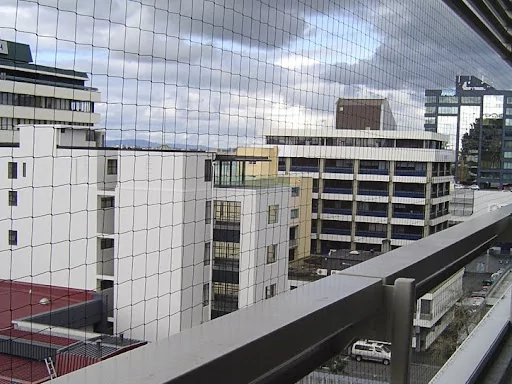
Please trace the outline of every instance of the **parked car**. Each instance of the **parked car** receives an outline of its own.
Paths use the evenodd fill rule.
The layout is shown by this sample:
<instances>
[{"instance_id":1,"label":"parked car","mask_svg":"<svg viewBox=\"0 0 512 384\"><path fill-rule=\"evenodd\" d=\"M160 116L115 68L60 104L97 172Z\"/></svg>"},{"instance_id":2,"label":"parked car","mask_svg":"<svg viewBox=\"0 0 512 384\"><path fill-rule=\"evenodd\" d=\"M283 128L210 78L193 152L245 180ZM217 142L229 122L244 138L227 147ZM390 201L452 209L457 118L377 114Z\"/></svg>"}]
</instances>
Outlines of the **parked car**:
<instances>
[{"instance_id":1,"label":"parked car","mask_svg":"<svg viewBox=\"0 0 512 384\"><path fill-rule=\"evenodd\" d=\"M470 189L475 190L480 190L480 187L478 185L474 184L475 185L471 185L470 188Z\"/></svg>"},{"instance_id":2,"label":"parked car","mask_svg":"<svg viewBox=\"0 0 512 384\"><path fill-rule=\"evenodd\" d=\"M381 362L385 365L389 365L391 361L391 352L387 344L388 343L383 343L375 342L364 340L359 340L353 344L351 351L351 356L358 361L367 360Z\"/></svg>"}]
</instances>

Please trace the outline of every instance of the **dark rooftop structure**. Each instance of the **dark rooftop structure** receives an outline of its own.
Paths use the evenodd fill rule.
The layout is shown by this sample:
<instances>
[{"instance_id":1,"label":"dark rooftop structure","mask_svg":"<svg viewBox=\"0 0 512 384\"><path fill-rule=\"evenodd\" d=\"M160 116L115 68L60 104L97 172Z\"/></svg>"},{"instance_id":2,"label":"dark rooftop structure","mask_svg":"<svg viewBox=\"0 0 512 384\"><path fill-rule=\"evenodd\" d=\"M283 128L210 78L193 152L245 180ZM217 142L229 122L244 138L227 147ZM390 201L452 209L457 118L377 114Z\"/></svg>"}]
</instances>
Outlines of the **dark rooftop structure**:
<instances>
[{"instance_id":1,"label":"dark rooftop structure","mask_svg":"<svg viewBox=\"0 0 512 384\"><path fill-rule=\"evenodd\" d=\"M312 255L308 257L294 261L289 263L289 280L315 281L325 276L331 275L335 271L341 271L360 263L371 259L383 253L382 252L357 250L359 251L352 251L345 249L340 250L333 250L327 255Z\"/></svg>"},{"instance_id":2,"label":"dark rooftop structure","mask_svg":"<svg viewBox=\"0 0 512 384\"><path fill-rule=\"evenodd\" d=\"M12 41L0 40L0 80L9 80L23 82L28 82L36 84L67 87L67 88L86 89L91 90L92 88L85 87L85 82L89 80L88 75L83 72L41 65L33 63L32 53L29 45Z\"/></svg>"}]
</instances>

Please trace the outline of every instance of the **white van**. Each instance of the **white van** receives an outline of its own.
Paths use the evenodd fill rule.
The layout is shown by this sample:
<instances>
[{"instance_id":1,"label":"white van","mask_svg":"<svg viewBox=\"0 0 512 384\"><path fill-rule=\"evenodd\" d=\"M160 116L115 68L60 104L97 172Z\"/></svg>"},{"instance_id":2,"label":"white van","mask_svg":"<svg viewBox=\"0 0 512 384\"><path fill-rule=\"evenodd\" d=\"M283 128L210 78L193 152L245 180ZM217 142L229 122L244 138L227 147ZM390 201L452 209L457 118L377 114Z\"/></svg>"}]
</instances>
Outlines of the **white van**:
<instances>
[{"instance_id":1,"label":"white van","mask_svg":"<svg viewBox=\"0 0 512 384\"><path fill-rule=\"evenodd\" d=\"M381 343L373 341L363 340L359 340L353 344L351 351L351 356L358 361L365 360L369 360L381 362L385 365L389 365L391 360L391 353L388 343Z\"/></svg>"}]
</instances>

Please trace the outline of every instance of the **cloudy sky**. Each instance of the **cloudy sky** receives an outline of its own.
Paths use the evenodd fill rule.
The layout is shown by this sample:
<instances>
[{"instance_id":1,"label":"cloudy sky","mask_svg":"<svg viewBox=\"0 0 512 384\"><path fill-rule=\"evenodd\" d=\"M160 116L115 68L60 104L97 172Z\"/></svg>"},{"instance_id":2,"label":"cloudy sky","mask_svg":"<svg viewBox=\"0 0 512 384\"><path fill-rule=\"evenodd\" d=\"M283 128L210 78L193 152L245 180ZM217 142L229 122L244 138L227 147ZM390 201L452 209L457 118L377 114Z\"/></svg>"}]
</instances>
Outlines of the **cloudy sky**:
<instances>
[{"instance_id":1,"label":"cloudy sky","mask_svg":"<svg viewBox=\"0 0 512 384\"><path fill-rule=\"evenodd\" d=\"M88 0L0 0L0 38L31 44L36 63L88 72L91 85L101 90L103 103L97 107L110 138L144 138L157 142L182 143L229 147L258 142L260 129L277 127L314 129L333 126L334 103L338 97L388 97L400 129L423 129L424 88L452 88L456 74L470 74L481 77L498 88L512 88L512 75L509 67L439 0Z\"/></svg>"}]
</instances>

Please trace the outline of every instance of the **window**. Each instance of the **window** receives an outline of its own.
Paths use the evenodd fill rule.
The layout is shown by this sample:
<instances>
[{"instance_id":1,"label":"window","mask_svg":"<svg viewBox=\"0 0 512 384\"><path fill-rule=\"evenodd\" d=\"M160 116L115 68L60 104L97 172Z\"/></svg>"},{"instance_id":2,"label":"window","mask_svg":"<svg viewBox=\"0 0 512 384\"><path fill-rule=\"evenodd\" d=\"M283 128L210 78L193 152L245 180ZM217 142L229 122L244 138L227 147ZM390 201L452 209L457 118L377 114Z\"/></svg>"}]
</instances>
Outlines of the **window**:
<instances>
[{"instance_id":1,"label":"window","mask_svg":"<svg viewBox=\"0 0 512 384\"><path fill-rule=\"evenodd\" d=\"M291 219L295 219L299 217L299 210L298 208L296 209L292 209L291 212Z\"/></svg>"},{"instance_id":2,"label":"window","mask_svg":"<svg viewBox=\"0 0 512 384\"><path fill-rule=\"evenodd\" d=\"M205 208L205 222L206 224L210 224L211 223L212 211L211 213L212 207L212 202L210 201L206 201Z\"/></svg>"},{"instance_id":3,"label":"window","mask_svg":"<svg viewBox=\"0 0 512 384\"><path fill-rule=\"evenodd\" d=\"M506 108L506 115L512 115L512 108Z\"/></svg>"},{"instance_id":4,"label":"window","mask_svg":"<svg viewBox=\"0 0 512 384\"><path fill-rule=\"evenodd\" d=\"M215 241L213 244L213 259L223 258L234 259L239 259L240 251L240 243L226 242Z\"/></svg>"},{"instance_id":5,"label":"window","mask_svg":"<svg viewBox=\"0 0 512 384\"><path fill-rule=\"evenodd\" d=\"M9 230L8 233L8 241L9 245L17 245L18 243L17 231L11 230Z\"/></svg>"},{"instance_id":6,"label":"window","mask_svg":"<svg viewBox=\"0 0 512 384\"><path fill-rule=\"evenodd\" d=\"M509 118L505 119L505 125L510 126L512 126L512 118Z\"/></svg>"},{"instance_id":7,"label":"window","mask_svg":"<svg viewBox=\"0 0 512 384\"><path fill-rule=\"evenodd\" d=\"M86 133L86 141L92 142L96 140L95 133L95 131L93 130L87 130Z\"/></svg>"},{"instance_id":8,"label":"window","mask_svg":"<svg viewBox=\"0 0 512 384\"><path fill-rule=\"evenodd\" d=\"M458 113L458 107L439 107L438 112L441 115L457 115Z\"/></svg>"},{"instance_id":9,"label":"window","mask_svg":"<svg viewBox=\"0 0 512 384\"><path fill-rule=\"evenodd\" d=\"M456 96L443 96L439 97L439 102L440 104L445 103L450 104L454 104L458 103L458 97Z\"/></svg>"},{"instance_id":10,"label":"window","mask_svg":"<svg viewBox=\"0 0 512 384\"><path fill-rule=\"evenodd\" d=\"M270 205L268 209L268 224L274 224L278 223L278 219L279 205Z\"/></svg>"},{"instance_id":11,"label":"window","mask_svg":"<svg viewBox=\"0 0 512 384\"><path fill-rule=\"evenodd\" d=\"M511 159L512 159L512 152L504 152L504 158Z\"/></svg>"},{"instance_id":12,"label":"window","mask_svg":"<svg viewBox=\"0 0 512 384\"><path fill-rule=\"evenodd\" d=\"M274 297L276 294L276 283L270 285L265 288L265 299L268 299Z\"/></svg>"},{"instance_id":13,"label":"window","mask_svg":"<svg viewBox=\"0 0 512 384\"><path fill-rule=\"evenodd\" d=\"M426 109L425 113L428 114L435 114L437 110L437 107L433 106L427 106Z\"/></svg>"},{"instance_id":14,"label":"window","mask_svg":"<svg viewBox=\"0 0 512 384\"><path fill-rule=\"evenodd\" d=\"M425 120L425 124L435 124L436 122L436 118L434 117L426 117Z\"/></svg>"},{"instance_id":15,"label":"window","mask_svg":"<svg viewBox=\"0 0 512 384\"><path fill-rule=\"evenodd\" d=\"M203 306L208 306L209 304L210 289L210 285L211 284L207 283L203 285Z\"/></svg>"},{"instance_id":16,"label":"window","mask_svg":"<svg viewBox=\"0 0 512 384\"><path fill-rule=\"evenodd\" d=\"M17 163L15 162L9 162L8 165L8 178L11 179L17 179Z\"/></svg>"},{"instance_id":17,"label":"window","mask_svg":"<svg viewBox=\"0 0 512 384\"><path fill-rule=\"evenodd\" d=\"M209 242L205 242L204 247L204 264L205 266L210 264L210 259L211 259L210 255L211 251L211 243Z\"/></svg>"},{"instance_id":18,"label":"window","mask_svg":"<svg viewBox=\"0 0 512 384\"><path fill-rule=\"evenodd\" d=\"M207 182L211 182L212 180L212 175L213 171L212 164L212 160L208 159L206 160L205 161L205 172L204 181Z\"/></svg>"},{"instance_id":19,"label":"window","mask_svg":"<svg viewBox=\"0 0 512 384\"><path fill-rule=\"evenodd\" d=\"M114 207L114 197L105 197L101 198L101 208L104 209L106 208L110 208Z\"/></svg>"},{"instance_id":20,"label":"window","mask_svg":"<svg viewBox=\"0 0 512 384\"><path fill-rule=\"evenodd\" d=\"M108 159L107 162L107 175L117 175L117 159Z\"/></svg>"},{"instance_id":21,"label":"window","mask_svg":"<svg viewBox=\"0 0 512 384\"><path fill-rule=\"evenodd\" d=\"M23 177L26 177L27 171L27 167L25 162L24 162L22 167L22 171Z\"/></svg>"},{"instance_id":22,"label":"window","mask_svg":"<svg viewBox=\"0 0 512 384\"><path fill-rule=\"evenodd\" d=\"M461 103L464 104L481 104L481 97L461 97Z\"/></svg>"},{"instance_id":23,"label":"window","mask_svg":"<svg viewBox=\"0 0 512 384\"><path fill-rule=\"evenodd\" d=\"M267 248L267 258L266 263L269 264L276 262L277 250L277 245L273 244L274 245L268 245Z\"/></svg>"},{"instance_id":24,"label":"window","mask_svg":"<svg viewBox=\"0 0 512 384\"><path fill-rule=\"evenodd\" d=\"M9 191L8 194L8 205L11 206L17 206L17 191Z\"/></svg>"},{"instance_id":25,"label":"window","mask_svg":"<svg viewBox=\"0 0 512 384\"><path fill-rule=\"evenodd\" d=\"M512 104L512 97L507 97L507 104Z\"/></svg>"},{"instance_id":26,"label":"window","mask_svg":"<svg viewBox=\"0 0 512 384\"><path fill-rule=\"evenodd\" d=\"M293 187L291 190L291 196L294 197L298 197L300 194L300 187Z\"/></svg>"},{"instance_id":27,"label":"window","mask_svg":"<svg viewBox=\"0 0 512 384\"><path fill-rule=\"evenodd\" d=\"M222 222L239 223L241 219L241 202L235 201L215 201L214 206L214 219L217 221Z\"/></svg>"},{"instance_id":28,"label":"window","mask_svg":"<svg viewBox=\"0 0 512 384\"><path fill-rule=\"evenodd\" d=\"M100 248L101 250L113 248L114 246L114 239L104 238L103 237L100 241Z\"/></svg>"},{"instance_id":29,"label":"window","mask_svg":"<svg viewBox=\"0 0 512 384\"><path fill-rule=\"evenodd\" d=\"M437 103L437 96L427 96L426 99L426 103Z\"/></svg>"}]
</instances>

